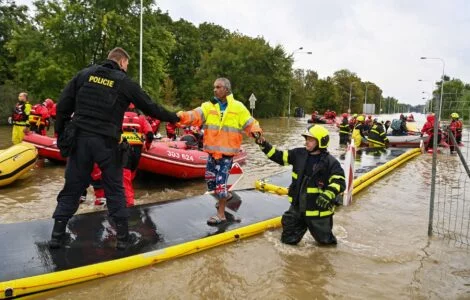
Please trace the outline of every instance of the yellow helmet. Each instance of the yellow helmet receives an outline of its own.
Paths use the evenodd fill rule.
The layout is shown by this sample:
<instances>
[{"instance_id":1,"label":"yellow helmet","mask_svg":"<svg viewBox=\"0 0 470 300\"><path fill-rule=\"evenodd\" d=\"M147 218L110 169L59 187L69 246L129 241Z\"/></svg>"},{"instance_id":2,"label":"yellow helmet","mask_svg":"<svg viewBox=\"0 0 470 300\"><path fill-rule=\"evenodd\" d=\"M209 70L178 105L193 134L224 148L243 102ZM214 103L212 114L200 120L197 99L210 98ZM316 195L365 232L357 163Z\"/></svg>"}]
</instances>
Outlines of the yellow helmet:
<instances>
[{"instance_id":1,"label":"yellow helmet","mask_svg":"<svg viewBox=\"0 0 470 300\"><path fill-rule=\"evenodd\" d=\"M362 122L366 121L365 120L364 116L362 115L361 115L357 117L357 121Z\"/></svg>"},{"instance_id":2,"label":"yellow helmet","mask_svg":"<svg viewBox=\"0 0 470 300\"><path fill-rule=\"evenodd\" d=\"M452 119L458 119L459 117L458 113L452 113L451 116Z\"/></svg>"},{"instance_id":3,"label":"yellow helmet","mask_svg":"<svg viewBox=\"0 0 470 300\"><path fill-rule=\"evenodd\" d=\"M318 148L322 149L326 149L328 147L329 143L329 134L328 130L324 127L320 125L313 125L308 127L304 133L301 134L305 137L309 136L315 138L318 142Z\"/></svg>"}]
</instances>

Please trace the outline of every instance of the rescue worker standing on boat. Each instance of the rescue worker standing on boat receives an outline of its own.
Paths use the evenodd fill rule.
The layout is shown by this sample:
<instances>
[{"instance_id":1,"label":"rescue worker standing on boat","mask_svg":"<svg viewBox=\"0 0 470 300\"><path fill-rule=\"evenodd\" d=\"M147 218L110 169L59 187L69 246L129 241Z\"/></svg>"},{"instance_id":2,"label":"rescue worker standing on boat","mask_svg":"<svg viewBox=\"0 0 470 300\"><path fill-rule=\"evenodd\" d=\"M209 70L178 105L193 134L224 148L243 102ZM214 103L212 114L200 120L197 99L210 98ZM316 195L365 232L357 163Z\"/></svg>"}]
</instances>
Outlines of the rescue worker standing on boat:
<instances>
[{"instance_id":1,"label":"rescue worker standing on boat","mask_svg":"<svg viewBox=\"0 0 470 300\"><path fill-rule=\"evenodd\" d=\"M217 215L210 218L207 222L210 225L218 225L226 222L225 210L226 202L232 197L228 191L227 186L228 175L231 168L234 156L239 153L242 140L242 132L254 136L261 133L261 129L258 123L250 114L247 108L239 101L235 100L231 90L231 85L229 80L225 78L217 78L214 83L214 99L204 102L201 106L191 111L183 112L179 112L180 122L179 126L203 126L204 133L203 142L203 150L209 154L206 169L205 177L209 191L214 193L219 202Z\"/></svg>"},{"instance_id":2,"label":"rescue worker standing on boat","mask_svg":"<svg viewBox=\"0 0 470 300\"><path fill-rule=\"evenodd\" d=\"M13 124L12 135L12 143L15 144L22 142L24 135L25 131L27 131L29 126L29 122L28 121L31 109L31 105L28 101L28 94L24 92L20 92L18 97L18 101L13 110L12 116L9 119L9 123Z\"/></svg>"},{"instance_id":3,"label":"rescue worker standing on boat","mask_svg":"<svg viewBox=\"0 0 470 300\"><path fill-rule=\"evenodd\" d=\"M136 107L151 116L165 121L178 122L179 118L173 113L154 103L138 84L132 81L126 74L129 60L129 56L123 48L113 48L104 63L83 69L70 81L64 89L58 102L55 128L58 134L58 145L62 154L69 157L65 172L65 184L57 199L57 206L53 215L55 221L49 246L53 248L59 248L64 243L66 226L69 220L79 207L79 199L91 180L90 176L94 163L98 164L102 172L103 185L107 200L107 206L110 218L114 221L117 233L117 249L124 249L133 242L134 236L129 234L128 225L128 215L123 186L123 169L124 159L127 155L127 143L120 143L124 113L130 103L134 103Z\"/></svg>"},{"instance_id":4,"label":"rescue worker standing on boat","mask_svg":"<svg viewBox=\"0 0 470 300\"><path fill-rule=\"evenodd\" d=\"M288 191L288 198L291 203L289 210L284 213L282 217L283 231L281 237L281 242L294 245L300 242L308 228L310 233L319 244L324 245L336 244L337 240L332 232L334 208L334 202L337 195L345 190L345 181L344 172L338 160L328 153L327 148L329 144L329 131L321 125L311 125L302 134L305 138L305 147L282 151L278 150L262 138L255 140L269 159L281 165L292 165L292 181Z\"/></svg>"}]
</instances>

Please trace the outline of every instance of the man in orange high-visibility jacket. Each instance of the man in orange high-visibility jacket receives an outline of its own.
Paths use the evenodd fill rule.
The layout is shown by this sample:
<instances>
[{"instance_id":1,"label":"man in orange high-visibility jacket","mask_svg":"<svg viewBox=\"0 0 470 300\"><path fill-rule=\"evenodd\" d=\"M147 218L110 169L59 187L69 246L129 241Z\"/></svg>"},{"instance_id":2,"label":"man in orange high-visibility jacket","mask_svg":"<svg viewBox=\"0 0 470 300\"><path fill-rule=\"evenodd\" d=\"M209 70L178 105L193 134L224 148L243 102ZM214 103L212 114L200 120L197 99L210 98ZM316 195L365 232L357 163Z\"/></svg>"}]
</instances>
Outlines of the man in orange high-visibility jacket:
<instances>
[{"instance_id":1,"label":"man in orange high-visibility jacket","mask_svg":"<svg viewBox=\"0 0 470 300\"><path fill-rule=\"evenodd\" d=\"M239 152L243 137L242 132L252 136L260 136L262 131L258 123L250 114L244 104L234 99L231 89L231 85L229 80L225 78L217 78L214 83L214 93L215 97L212 100L204 102L201 106L191 111L177 113L180 120L178 125L195 126L202 126L204 131L203 144L203 150L209 154L206 169L205 177L209 191L214 192L215 196L219 201L218 209L218 213L206 222L210 225L217 225L226 222L225 210L226 202L232 197L226 187L229 172L233 161L233 157Z\"/></svg>"}]
</instances>

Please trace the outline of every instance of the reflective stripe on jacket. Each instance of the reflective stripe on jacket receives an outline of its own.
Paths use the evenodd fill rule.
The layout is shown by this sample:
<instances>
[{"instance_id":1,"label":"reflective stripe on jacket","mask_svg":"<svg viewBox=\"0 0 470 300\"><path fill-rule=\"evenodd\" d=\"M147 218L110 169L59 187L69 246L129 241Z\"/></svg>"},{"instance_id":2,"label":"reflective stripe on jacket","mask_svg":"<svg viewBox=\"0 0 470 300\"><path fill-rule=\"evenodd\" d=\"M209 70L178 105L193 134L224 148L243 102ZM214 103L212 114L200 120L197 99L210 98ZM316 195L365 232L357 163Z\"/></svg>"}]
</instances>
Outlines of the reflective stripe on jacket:
<instances>
[{"instance_id":1,"label":"reflective stripe on jacket","mask_svg":"<svg viewBox=\"0 0 470 300\"><path fill-rule=\"evenodd\" d=\"M180 120L179 124L186 125L202 126L204 131L203 146L203 150L211 154L216 159L220 159L223 155L234 156L239 152L243 137L242 134L243 130L248 135L253 132L261 132L258 122L250 114L248 110L243 103L234 99L233 94L227 95L227 107L222 115L219 103L215 101L209 101L205 102L199 107L191 111L183 112L179 113Z\"/></svg>"},{"instance_id":2,"label":"reflective stripe on jacket","mask_svg":"<svg viewBox=\"0 0 470 300\"><path fill-rule=\"evenodd\" d=\"M380 124L374 124L369 132L367 139L368 141L381 146L385 147L385 145L388 141L385 131L382 125Z\"/></svg>"},{"instance_id":3,"label":"reflective stripe on jacket","mask_svg":"<svg viewBox=\"0 0 470 300\"><path fill-rule=\"evenodd\" d=\"M30 102L23 102L19 101L16 105L13 111L12 118L13 125L26 126L30 125L29 124L28 120L31 110L31 104L28 103Z\"/></svg>"},{"instance_id":4,"label":"reflective stripe on jacket","mask_svg":"<svg viewBox=\"0 0 470 300\"><path fill-rule=\"evenodd\" d=\"M135 112L126 111L124 115L122 127L123 132L121 136L122 138L126 138L130 145L142 145L145 139L144 134L145 136L149 132L153 134L153 131L151 126L147 120L144 115L140 115Z\"/></svg>"},{"instance_id":5,"label":"reflective stripe on jacket","mask_svg":"<svg viewBox=\"0 0 470 300\"><path fill-rule=\"evenodd\" d=\"M331 199L335 199L337 195L344 191L345 187L345 181L344 172L338 160L327 152L322 152L320 160L315 166L311 176L304 176L304 169L309 153L305 148L297 148L281 151L266 142L262 150L267 156L271 160L281 165L292 165L292 182L289 187L288 196L292 205L298 207L300 211L305 212L305 216L310 217L325 217L334 214L334 208L330 210L319 207L316 203L316 199L320 194Z\"/></svg>"}]
</instances>

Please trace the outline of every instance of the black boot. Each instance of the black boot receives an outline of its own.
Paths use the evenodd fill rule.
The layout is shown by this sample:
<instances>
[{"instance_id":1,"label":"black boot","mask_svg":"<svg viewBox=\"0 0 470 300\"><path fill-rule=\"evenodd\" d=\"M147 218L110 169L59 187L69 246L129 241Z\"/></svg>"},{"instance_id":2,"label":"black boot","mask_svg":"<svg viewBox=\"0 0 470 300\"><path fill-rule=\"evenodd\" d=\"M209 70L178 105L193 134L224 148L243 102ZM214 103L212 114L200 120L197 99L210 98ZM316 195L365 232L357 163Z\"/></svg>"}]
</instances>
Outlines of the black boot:
<instances>
[{"instance_id":1,"label":"black boot","mask_svg":"<svg viewBox=\"0 0 470 300\"><path fill-rule=\"evenodd\" d=\"M117 240L116 248L119 250L125 250L130 242L128 226L128 220L119 218L120 219L115 219L116 228L117 234L116 236Z\"/></svg>"},{"instance_id":2,"label":"black boot","mask_svg":"<svg viewBox=\"0 0 470 300\"><path fill-rule=\"evenodd\" d=\"M57 220L56 218L51 236L51 240L49 242L49 247L52 249L57 249L61 247L63 240L65 236L65 232L68 221L69 220Z\"/></svg>"}]
</instances>

